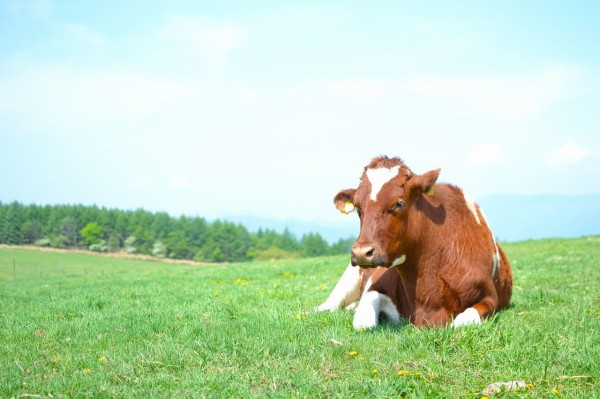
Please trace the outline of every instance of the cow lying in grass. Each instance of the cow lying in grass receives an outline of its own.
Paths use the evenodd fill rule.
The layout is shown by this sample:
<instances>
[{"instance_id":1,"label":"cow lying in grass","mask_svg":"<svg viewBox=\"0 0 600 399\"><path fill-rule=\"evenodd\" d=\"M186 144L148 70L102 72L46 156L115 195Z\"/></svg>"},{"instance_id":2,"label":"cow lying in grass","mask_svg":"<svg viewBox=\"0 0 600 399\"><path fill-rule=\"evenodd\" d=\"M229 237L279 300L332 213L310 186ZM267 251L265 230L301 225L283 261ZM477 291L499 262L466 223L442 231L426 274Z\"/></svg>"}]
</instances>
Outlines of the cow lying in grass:
<instances>
[{"instance_id":1,"label":"cow lying in grass","mask_svg":"<svg viewBox=\"0 0 600 399\"><path fill-rule=\"evenodd\" d=\"M479 206L454 185L436 183L440 168L421 175L414 174L399 158L380 157L375 159L364 169L358 189L341 190L334 198L335 206L344 213L356 210L360 219L360 233L351 250L351 262L328 298L317 310L321 311L338 309L359 300L353 324L356 329L377 327L380 312L395 323L403 317L419 327L478 324L496 310L508 306L512 292L512 271L507 257L495 239Z\"/></svg>"}]
</instances>

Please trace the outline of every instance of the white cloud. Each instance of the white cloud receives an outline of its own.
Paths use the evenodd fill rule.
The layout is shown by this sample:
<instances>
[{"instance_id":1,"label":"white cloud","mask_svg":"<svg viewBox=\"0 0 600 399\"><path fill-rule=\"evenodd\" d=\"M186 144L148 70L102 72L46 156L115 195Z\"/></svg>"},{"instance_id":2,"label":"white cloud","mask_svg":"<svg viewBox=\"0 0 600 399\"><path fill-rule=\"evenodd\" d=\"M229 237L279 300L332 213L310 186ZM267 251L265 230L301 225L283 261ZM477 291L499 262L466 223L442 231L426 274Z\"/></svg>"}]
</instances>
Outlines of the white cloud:
<instances>
[{"instance_id":1,"label":"white cloud","mask_svg":"<svg viewBox=\"0 0 600 399\"><path fill-rule=\"evenodd\" d=\"M551 153L549 159L550 163L553 164L564 165L576 163L586 158L590 155L590 152L584 149L571 140L569 139L559 148Z\"/></svg>"},{"instance_id":2,"label":"white cloud","mask_svg":"<svg viewBox=\"0 0 600 399\"><path fill-rule=\"evenodd\" d=\"M247 88L241 88L234 92L233 96L236 101L243 103L253 103L258 101L261 97L258 91L253 89Z\"/></svg>"},{"instance_id":3,"label":"white cloud","mask_svg":"<svg viewBox=\"0 0 600 399\"><path fill-rule=\"evenodd\" d=\"M10 0L7 4L7 8L11 13L16 14L29 14L35 17L43 20L48 19L51 13L52 9L50 0Z\"/></svg>"},{"instance_id":4,"label":"white cloud","mask_svg":"<svg viewBox=\"0 0 600 399\"><path fill-rule=\"evenodd\" d=\"M386 90L386 86L383 82L366 80L346 80L348 81L334 82L329 84L329 89L334 95L357 100L374 100L383 96Z\"/></svg>"},{"instance_id":5,"label":"white cloud","mask_svg":"<svg viewBox=\"0 0 600 399\"><path fill-rule=\"evenodd\" d=\"M186 15L172 15L168 17L167 22L159 34L163 37L184 48L188 51L198 54L204 57L207 62L211 64L221 64L225 62L231 53L245 42L247 36L245 32L240 26L232 24L220 24L203 17L193 17Z\"/></svg>"},{"instance_id":6,"label":"white cloud","mask_svg":"<svg viewBox=\"0 0 600 399\"><path fill-rule=\"evenodd\" d=\"M331 117L301 117L283 122L276 131L276 134L280 134L284 135L286 139L305 142L309 142L314 144L313 139L318 138L323 139L324 137L332 132L340 130L343 125L338 119Z\"/></svg>"},{"instance_id":7,"label":"white cloud","mask_svg":"<svg viewBox=\"0 0 600 399\"><path fill-rule=\"evenodd\" d=\"M401 89L429 97L447 99L461 102L470 108L484 113L511 119L523 119L537 115L542 110L577 94L580 77L580 73L577 69L568 67L549 67L536 72L519 74L461 78L428 78L411 80L401 85Z\"/></svg>"},{"instance_id":8,"label":"white cloud","mask_svg":"<svg viewBox=\"0 0 600 399\"><path fill-rule=\"evenodd\" d=\"M188 179L182 176L174 176L170 178L170 186L175 188L186 187L190 185Z\"/></svg>"},{"instance_id":9,"label":"white cloud","mask_svg":"<svg viewBox=\"0 0 600 399\"><path fill-rule=\"evenodd\" d=\"M503 147L498 144L494 143L480 143L472 146L471 150L468 155L466 159L467 164L474 166L478 166L483 165L497 163L503 161L507 158Z\"/></svg>"},{"instance_id":10,"label":"white cloud","mask_svg":"<svg viewBox=\"0 0 600 399\"><path fill-rule=\"evenodd\" d=\"M162 112L168 112L174 105L197 95L203 90L196 85L189 82L141 73L118 71L80 71L57 67L40 67L26 69L0 79L0 114L5 113L26 129L41 129L48 132L56 132L62 135L93 133L95 128ZM110 130L103 133L110 134Z\"/></svg>"},{"instance_id":11,"label":"white cloud","mask_svg":"<svg viewBox=\"0 0 600 399\"><path fill-rule=\"evenodd\" d=\"M74 23L61 23L59 26L66 35L71 38L75 38L80 41L96 46L103 45L105 41L104 37L86 25Z\"/></svg>"}]
</instances>

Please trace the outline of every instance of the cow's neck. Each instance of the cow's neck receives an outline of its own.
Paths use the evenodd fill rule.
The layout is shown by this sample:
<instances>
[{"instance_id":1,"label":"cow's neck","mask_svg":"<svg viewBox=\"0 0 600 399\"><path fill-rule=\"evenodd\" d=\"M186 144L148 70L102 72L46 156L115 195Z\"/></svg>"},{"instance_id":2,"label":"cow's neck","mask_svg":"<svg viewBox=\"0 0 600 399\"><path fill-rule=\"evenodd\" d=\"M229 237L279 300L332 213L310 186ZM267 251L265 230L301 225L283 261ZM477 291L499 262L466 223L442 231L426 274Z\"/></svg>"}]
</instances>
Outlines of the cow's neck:
<instances>
[{"instance_id":1,"label":"cow's neck","mask_svg":"<svg viewBox=\"0 0 600 399\"><path fill-rule=\"evenodd\" d=\"M406 261L404 264L395 267L399 276L401 282L399 285L400 288L398 293L400 300L398 301L401 308L401 313L410 319L415 309L416 283L418 272L413 252L406 255Z\"/></svg>"}]
</instances>

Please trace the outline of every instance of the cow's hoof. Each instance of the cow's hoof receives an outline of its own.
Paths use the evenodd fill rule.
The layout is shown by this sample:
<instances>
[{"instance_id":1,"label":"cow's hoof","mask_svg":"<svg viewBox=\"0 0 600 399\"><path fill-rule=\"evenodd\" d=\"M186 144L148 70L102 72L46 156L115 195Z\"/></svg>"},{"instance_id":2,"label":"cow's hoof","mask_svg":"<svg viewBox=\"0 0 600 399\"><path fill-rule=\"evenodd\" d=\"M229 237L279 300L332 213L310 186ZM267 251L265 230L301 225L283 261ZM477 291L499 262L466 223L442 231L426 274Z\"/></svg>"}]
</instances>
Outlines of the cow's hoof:
<instances>
[{"instance_id":1,"label":"cow's hoof","mask_svg":"<svg viewBox=\"0 0 600 399\"><path fill-rule=\"evenodd\" d=\"M363 330L372 329L377 327L377 315L373 312L365 312L364 310L362 313L360 307L357 311L353 320L353 327L357 330Z\"/></svg>"},{"instance_id":2,"label":"cow's hoof","mask_svg":"<svg viewBox=\"0 0 600 399\"><path fill-rule=\"evenodd\" d=\"M467 309L461 313L457 315L451 325L453 327L457 327L464 326L468 325L481 324L481 319L477 310L471 307Z\"/></svg>"}]
</instances>

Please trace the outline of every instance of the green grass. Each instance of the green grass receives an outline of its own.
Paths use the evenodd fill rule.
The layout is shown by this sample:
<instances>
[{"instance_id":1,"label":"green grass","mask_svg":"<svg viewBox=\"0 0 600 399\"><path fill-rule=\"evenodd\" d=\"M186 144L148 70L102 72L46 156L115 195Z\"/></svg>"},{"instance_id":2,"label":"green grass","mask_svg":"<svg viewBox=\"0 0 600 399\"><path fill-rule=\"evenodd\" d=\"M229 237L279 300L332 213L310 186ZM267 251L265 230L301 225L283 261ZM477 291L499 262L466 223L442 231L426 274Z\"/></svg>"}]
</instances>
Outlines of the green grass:
<instances>
[{"instance_id":1,"label":"green grass","mask_svg":"<svg viewBox=\"0 0 600 399\"><path fill-rule=\"evenodd\" d=\"M315 313L310 311L325 299L346 266L347 256L197 267L75 254L42 252L20 249L0 249L0 397L142 397L234 397L418 397L481 398L483 389L491 383L521 380L532 386L515 392L501 392L489 397L558 398L600 398L600 236L579 239L531 241L504 245L516 275L512 307L482 325L457 329L420 330L410 325L394 326L386 323L374 331L353 331L352 312ZM14 280L13 259L17 272Z\"/></svg>"}]
</instances>

